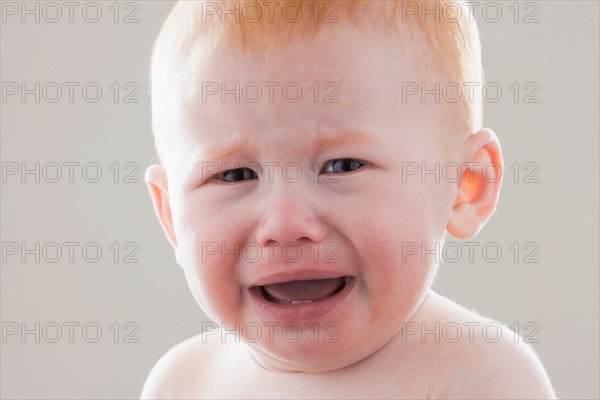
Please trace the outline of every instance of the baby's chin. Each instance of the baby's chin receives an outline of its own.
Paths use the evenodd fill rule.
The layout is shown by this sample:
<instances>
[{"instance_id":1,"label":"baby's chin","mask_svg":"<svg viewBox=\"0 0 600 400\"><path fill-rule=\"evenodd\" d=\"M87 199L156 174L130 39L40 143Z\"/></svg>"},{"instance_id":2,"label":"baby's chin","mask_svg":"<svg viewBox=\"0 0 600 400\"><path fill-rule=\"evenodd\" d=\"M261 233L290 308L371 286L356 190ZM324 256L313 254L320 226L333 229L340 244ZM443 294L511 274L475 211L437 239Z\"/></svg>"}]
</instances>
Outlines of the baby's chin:
<instances>
[{"instance_id":1,"label":"baby's chin","mask_svg":"<svg viewBox=\"0 0 600 400\"><path fill-rule=\"evenodd\" d=\"M332 321L325 324L321 322L303 323L288 323L273 328L269 335L265 330L259 341L254 334L246 338L242 333L240 344L248 347L250 353L259 366L269 370L285 372L324 372L344 369L355 365L375 354L391 342L395 337L399 336L400 328L396 331L393 326L402 327L402 321L395 321L386 326L375 328L370 324L363 324L358 321L345 321L339 324Z\"/></svg>"},{"instance_id":2,"label":"baby's chin","mask_svg":"<svg viewBox=\"0 0 600 400\"><path fill-rule=\"evenodd\" d=\"M263 344L244 342L242 344L247 346L252 357L259 367L272 371L281 372L296 372L319 373L338 370L349 367L367 357L370 353L362 354L357 350L357 346L341 343L315 343L313 339L307 339L294 343L269 343Z\"/></svg>"}]
</instances>

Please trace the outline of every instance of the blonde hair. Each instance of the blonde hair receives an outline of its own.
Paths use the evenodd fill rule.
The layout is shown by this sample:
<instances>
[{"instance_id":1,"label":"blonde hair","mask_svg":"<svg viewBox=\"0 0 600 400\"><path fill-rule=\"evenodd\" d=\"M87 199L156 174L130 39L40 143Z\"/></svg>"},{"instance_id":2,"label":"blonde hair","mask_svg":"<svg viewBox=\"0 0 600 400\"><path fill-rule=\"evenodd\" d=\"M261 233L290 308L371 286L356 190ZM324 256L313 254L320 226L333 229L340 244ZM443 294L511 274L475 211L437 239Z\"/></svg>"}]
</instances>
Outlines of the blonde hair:
<instances>
[{"instance_id":1,"label":"blonde hair","mask_svg":"<svg viewBox=\"0 0 600 400\"><path fill-rule=\"evenodd\" d=\"M195 90L190 84L209 61L216 50L222 48L239 48L258 54L264 52L268 45L284 46L296 38L315 38L322 27L333 21L349 21L359 29L367 22L371 25L398 32L398 24L402 23L424 34L430 47L433 61L445 81L455 83L464 88L464 82L483 83L479 35L476 24L468 8L460 2L444 0L411 1L395 0L372 1L364 0L345 0L211 1L178 1L164 23L153 49L150 74L152 97L153 130L154 134L167 128L156 115L170 111L158 100L170 94L171 106L178 107ZM481 91L476 91L475 97L461 96L451 114L453 125L471 133L481 128L483 113ZM278 5L278 11L273 13L274 5Z\"/></svg>"}]
</instances>

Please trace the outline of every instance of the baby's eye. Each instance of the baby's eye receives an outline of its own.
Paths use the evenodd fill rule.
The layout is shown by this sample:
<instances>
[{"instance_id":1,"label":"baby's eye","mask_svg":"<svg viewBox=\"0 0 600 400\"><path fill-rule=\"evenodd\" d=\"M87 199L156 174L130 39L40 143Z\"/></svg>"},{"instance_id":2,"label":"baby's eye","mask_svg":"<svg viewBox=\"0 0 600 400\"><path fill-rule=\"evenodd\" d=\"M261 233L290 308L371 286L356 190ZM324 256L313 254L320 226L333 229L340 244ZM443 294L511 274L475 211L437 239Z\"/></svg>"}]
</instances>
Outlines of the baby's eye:
<instances>
[{"instance_id":1,"label":"baby's eye","mask_svg":"<svg viewBox=\"0 0 600 400\"><path fill-rule=\"evenodd\" d=\"M362 162L354 159L345 158L340 159L336 159L328 161L324 166L321 172L328 173L342 173L351 172L358 169L364 165L366 165Z\"/></svg>"},{"instance_id":2,"label":"baby's eye","mask_svg":"<svg viewBox=\"0 0 600 400\"><path fill-rule=\"evenodd\" d=\"M238 168L236 169L228 170L215 175L215 178L227 182L237 182L245 180L257 179L257 175L252 169L248 168Z\"/></svg>"}]
</instances>

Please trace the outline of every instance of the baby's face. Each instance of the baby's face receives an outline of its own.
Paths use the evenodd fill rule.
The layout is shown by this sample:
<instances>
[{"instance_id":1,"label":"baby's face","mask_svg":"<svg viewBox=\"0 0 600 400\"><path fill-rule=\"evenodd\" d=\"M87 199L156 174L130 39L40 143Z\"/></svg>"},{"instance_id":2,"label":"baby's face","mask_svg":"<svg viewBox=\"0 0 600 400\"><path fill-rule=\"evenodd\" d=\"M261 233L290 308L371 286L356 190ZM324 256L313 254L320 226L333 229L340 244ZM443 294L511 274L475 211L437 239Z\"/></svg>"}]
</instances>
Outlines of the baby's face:
<instances>
[{"instance_id":1,"label":"baby's face","mask_svg":"<svg viewBox=\"0 0 600 400\"><path fill-rule=\"evenodd\" d=\"M434 164L452 161L452 152L445 151L452 131L444 115L443 104L401 101L402 82L433 82L437 80L414 54L419 45L400 46L396 41L347 28L334 39L324 32L313 42L294 42L284 50L268 51L264 59L255 59L235 50L216 54L194 85L198 92L181 106L179 120L174 118L172 147L165 149L170 209L177 251L194 297L210 318L246 335L256 361L271 368L320 371L343 367L374 353L394 337L419 306L431 284L438 267L430 254L423 263L420 256L403 257L403 247L409 242L432 250L435 242L442 242L456 192L454 184L406 175L406 165L414 163L432 168ZM278 296L302 296L300 288L259 288L272 282L343 277L317 289L327 298L310 303L276 304ZM239 103L234 90L221 97L222 89L233 90L239 81ZM258 85L263 96L256 102Z\"/></svg>"}]
</instances>

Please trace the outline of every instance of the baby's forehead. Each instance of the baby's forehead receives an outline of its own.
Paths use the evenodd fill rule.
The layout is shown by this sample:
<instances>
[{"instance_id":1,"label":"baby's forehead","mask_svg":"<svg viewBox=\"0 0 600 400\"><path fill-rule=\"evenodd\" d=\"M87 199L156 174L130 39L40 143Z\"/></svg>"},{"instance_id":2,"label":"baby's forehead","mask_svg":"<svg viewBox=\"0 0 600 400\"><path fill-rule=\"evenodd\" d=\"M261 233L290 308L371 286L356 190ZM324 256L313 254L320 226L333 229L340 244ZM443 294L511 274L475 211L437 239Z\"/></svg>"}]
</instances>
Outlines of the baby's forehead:
<instances>
[{"instance_id":1,"label":"baby's forehead","mask_svg":"<svg viewBox=\"0 0 600 400\"><path fill-rule=\"evenodd\" d=\"M368 113L375 118L385 118L392 114L409 114L405 120L428 117L423 114L439 118L440 112L432 112L432 107L439 110L440 104L419 101L420 96L404 97L404 91L448 81L448 75L440 70L440 60L446 55L438 48L433 47L425 35L413 25L399 19L395 30L368 17L363 24L341 18L339 23L329 26L323 24L313 36L300 31L295 34L288 32L285 40L266 40L263 46L253 45L253 39L277 38L274 27L267 24L232 41L232 28L228 34L210 35L225 26L213 20L213 27L201 20L201 14L193 16L175 10L158 40L153 59L152 79L153 127L156 136L182 124L195 128L199 119L218 118L247 125L252 119L258 124L275 123L278 118L299 118L305 124L306 116L325 111L338 117L346 115L353 118ZM269 107L276 101L283 102L286 107L274 113ZM319 107L305 103L311 97L318 97ZM238 117L245 112L250 118L229 118L235 108ZM325 97L332 94L337 103L324 103ZM461 110L459 118L464 121L470 119ZM302 101L294 102L300 89ZM394 110L388 109L390 105L400 106Z\"/></svg>"},{"instance_id":2,"label":"baby's forehead","mask_svg":"<svg viewBox=\"0 0 600 400\"><path fill-rule=\"evenodd\" d=\"M285 45L271 46L258 53L238 46L221 47L213 52L207 60L199 63L187 86L187 92L183 103L193 103L193 107L210 104L219 107L226 103L258 103L283 101L294 104L300 99L304 100L313 99L317 102L332 103L351 104L356 101L367 102L374 96L398 95L407 82L438 82L443 79L427 51L425 40L405 40L394 42L385 39L385 35L377 32L362 32L350 25L343 29L339 27L332 31L323 30L313 39L295 39Z\"/></svg>"},{"instance_id":3,"label":"baby's forehead","mask_svg":"<svg viewBox=\"0 0 600 400\"><path fill-rule=\"evenodd\" d=\"M186 5L195 1L177 5L157 42L153 57L153 85L159 92L168 79L169 87L179 87L183 98L197 87L207 69L217 68L220 73L233 79L243 74L253 77L262 73L273 79L286 72L280 65L285 60L300 61L312 54L310 64L303 63L304 71L293 79L307 78L311 71L324 70L339 78L364 58L383 64L390 73L418 65L418 69L412 72L430 72L439 68L442 54L431 50L431 45L424 34L409 20L398 19L394 25L381 23L381 8L392 14L392 7L364 7L364 15L358 16L349 12L355 7L345 5L356 2L340 3L339 18L333 23L316 23L302 13L303 17L299 22L289 23L275 17L273 22L249 23L242 14L220 19L218 12L222 11L218 6L216 15L206 15L207 7ZM194 13L193 23L189 25L190 16L182 11ZM410 76L405 73L405 77L415 80L422 77ZM301 5L309 12L306 2ZM375 77L368 77L374 85ZM377 2L379 6L389 2ZM327 5L319 4L327 10ZM236 68L243 65L244 69Z\"/></svg>"},{"instance_id":4,"label":"baby's forehead","mask_svg":"<svg viewBox=\"0 0 600 400\"><path fill-rule=\"evenodd\" d=\"M313 120L350 120L355 124L359 122L359 117L365 114L381 117L386 114L405 114L418 117L421 109L438 105L424 103L412 98L404 102L401 93L407 82L433 82L441 79L432 67L427 68L422 61L424 56L412 46L404 48L387 44L373 35L364 35L350 29L348 34L337 38L324 35L312 41L294 41L284 48L275 48L259 55L240 49L229 49L216 52L190 85L190 95L182 103L183 117L204 120L208 118L223 119L231 125L236 121L228 116L247 117L242 124L277 122L281 119L290 123L306 123L307 116Z\"/></svg>"}]
</instances>

